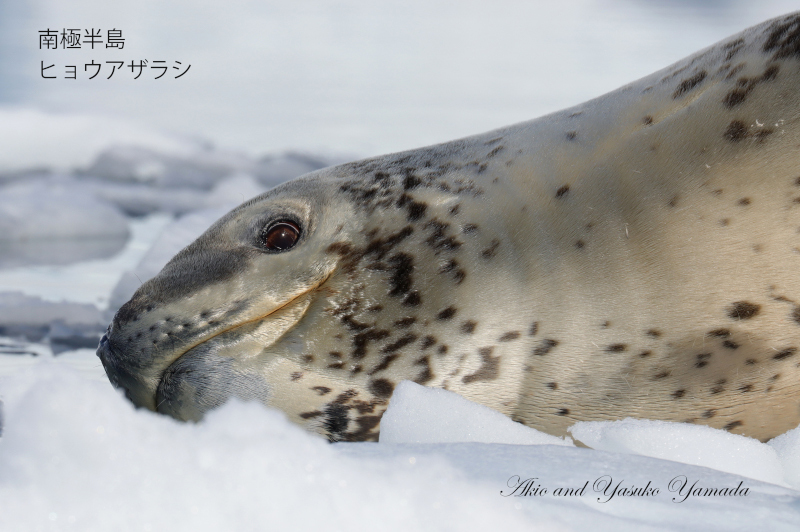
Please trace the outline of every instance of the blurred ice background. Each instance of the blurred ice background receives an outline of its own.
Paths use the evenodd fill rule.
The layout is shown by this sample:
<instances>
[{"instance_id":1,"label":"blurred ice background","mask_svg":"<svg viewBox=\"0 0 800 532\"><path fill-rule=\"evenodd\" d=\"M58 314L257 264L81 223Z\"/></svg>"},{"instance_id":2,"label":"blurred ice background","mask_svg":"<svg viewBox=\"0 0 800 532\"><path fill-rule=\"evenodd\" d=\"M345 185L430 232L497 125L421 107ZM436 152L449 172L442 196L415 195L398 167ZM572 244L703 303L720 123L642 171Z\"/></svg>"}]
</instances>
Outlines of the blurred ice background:
<instances>
[{"instance_id":1,"label":"blurred ice background","mask_svg":"<svg viewBox=\"0 0 800 532\"><path fill-rule=\"evenodd\" d=\"M280 182L331 164L453 139L531 118L580 103L650 73L746 27L799 8L796 1L476 1L200 1L74 2L0 0L0 397L4 401L5 432L0 442L0 530L109 530L318 528L359 530L363 528L475 529L516 526L547 530L701 530L753 528L766 518L774 530L800 528L800 433L794 430L768 444L701 427L636 421L576 425L572 436L595 450L575 448L446 395L399 386L380 444L324 444L288 425L279 415L251 405L230 405L202 424L190 427L134 410L109 388L93 350L112 313L167 260L229 209ZM566 485L606 474L637 483L685 474L712 485L734 486L743 478L754 493L744 498L693 499L676 505L668 496L599 503L591 496L571 500L502 498L499 493L514 474L543 477L552 484ZM39 30L65 28L121 29L124 50L39 50ZM89 81L83 63L139 59L175 61L193 65L182 79L134 77L128 69ZM55 65L56 80L41 79L40 62ZM78 65L77 80L63 79L65 65Z\"/></svg>"}]
</instances>

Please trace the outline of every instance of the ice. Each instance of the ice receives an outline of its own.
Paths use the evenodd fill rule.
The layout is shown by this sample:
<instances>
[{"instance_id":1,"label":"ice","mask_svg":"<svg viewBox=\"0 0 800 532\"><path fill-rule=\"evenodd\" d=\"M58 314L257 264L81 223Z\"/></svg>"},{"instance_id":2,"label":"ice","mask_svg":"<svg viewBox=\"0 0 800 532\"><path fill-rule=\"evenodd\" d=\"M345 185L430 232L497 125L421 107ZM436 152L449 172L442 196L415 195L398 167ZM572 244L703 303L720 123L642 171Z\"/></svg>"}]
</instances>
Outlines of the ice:
<instances>
[{"instance_id":1,"label":"ice","mask_svg":"<svg viewBox=\"0 0 800 532\"><path fill-rule=\"evenodd\" d=\"M341 443L332 445L288 422L283 414L254 403L231 402L212 412L201 423L184 423L135 408L109 385L88 377L85 370L92 369L91 353L86 350L30 365L24 372L0 379L5 422L0 448L0 530L138 531L143 530L387 530L591 530L601 532L673 530L689 531L762 529L795 531L800 520L800 492L715 470L642 456L555 445L517 445L477 443L439 443L435 444ZM669 491L681 487L685 477L687 486L739 489L739 496L703 496ZM407 405L432 401L431 410L452 405L447 398L400 389ZM517 484L524 480L549 491L540 495L521 496ZM620 488L659 488L655 495L626 497ZM462 409L439 413L440 420L469 413ZM571 488L580 494L569 496L555 493L557 488ZM73 369L78 361L86 366L81 374ZM701 446L714 445L709 440L699 440Z\"/></svg>"},{"instance_id":2,"label":"ice","mask_svg":"<svg viewBox=\"0 0 800 532\"><path fill-rule=\"evenodd\" d=\"M114 207L98 200L79 182L69 178L61 179L38 179L13 183L0 188L0 241L23 241L36 239L51 240L80 238L85 239L126 239L129 233L127 219Z\"/></svg>"},{"instance_id":3,"label":"ice","mask_svg":"<svg viewBox=\"0 0 800 532\"><path fill-rule=\"evenodd\" d=\"M208 190L221 179L231 174L246 171L253 167L253 161L244 155L207 149L200 149L189 152L170 153L160 149L145 148L135 145L122 145L106 149L87 167L81 171L82 174L98 177L110 182L131 183L145 183L157 188L198 188Z\"/></svg>"},{"instance_id":4,"label":"ice","mask_svg":"<svg viewBox=\"0 0 800 532\"><path fill-rule=\"evenodd\" d=\"M775 450L783 468L784 479L790 486L800 490L800 426L771 440L768 444Z\"/></svg>"},{"instance_id":5,"label":"ice","mask_svg":"<svg viewBox=\"0 0 800 532\"><path fill-rule=\"evenodd\" d=\"M55 352L82 347L96 348L107 321L99 309L91 304L68 302L55 302L45 301L38 297L25 295L20 292L0 292L0 336L24 339L30 341L47 341Z\"/></svg>"},{"instance_id":6,"label":"ice","mask_svg":"<svg viewBox=\"0 0 800 532\"><path fill-rule=\"evenodd\" d=\"M389 407L381 420L380 443L423 443L478 442L488 443L572 445L571 440L558 438L515 422L496 411L468 400L457 394L446 390L425 387L409 381L403 381L396 387Z\"/></svg>"},{"instance_id":7,"label":"ice","mask_svg":"<svg viewBox=\"0 0 800 532\"><path fill-rule=\"evenodd\" d=\"M648 456L706 467L768 482L785 485L782 467L777 454L773 448L754 439L701 425L628 418L620 421L604 422L579 422L568 429L577 440L594 449Z\"/></svg>"}]
</instances>

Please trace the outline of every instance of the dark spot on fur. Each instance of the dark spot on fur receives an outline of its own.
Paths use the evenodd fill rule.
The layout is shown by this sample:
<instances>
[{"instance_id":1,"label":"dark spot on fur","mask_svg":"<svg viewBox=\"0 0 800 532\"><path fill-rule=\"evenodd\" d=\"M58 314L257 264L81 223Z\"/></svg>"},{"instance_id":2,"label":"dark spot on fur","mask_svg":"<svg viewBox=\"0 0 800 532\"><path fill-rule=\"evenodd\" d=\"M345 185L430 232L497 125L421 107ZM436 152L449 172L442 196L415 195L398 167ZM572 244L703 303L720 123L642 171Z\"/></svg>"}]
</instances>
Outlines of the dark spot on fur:
<instances>
[{"instance_id":1,"label":"dark spot on fur","mask_svg":"<svg viewBox=\"0 0 800 532\"><path fill-rule=\"evenodd\" d=\"M668 370L663 370L653 376L653 380L659 380L670 376L671 372Z\"/></svg>"},{"instance_id":2,"label":"dark spot on fur","mask_svg":"<svg viewBox=\"0 0 800 532\"><path fill-rule=\"evenodd\" d=\"M751 392L754 388L753 384L747 384L739 387L738 390L743 393Z\"/></svg>"},{"instance_id":3,"label":"dark spot on fur","mask_svg":"<svg viewBox=\"0 0 800 532\"><path fill-rule=\"evenodd\" d=\"M529 336L535 336L538 332L539 325L538 322L533 322L530 327L528 333Z\"/></svg>"},{"instance_id":4,"label":"dark spot on fur","mask_svg":"<svg viewBox=\"0 0 800 532\"><path fill-rule=\"evenodd\" d=\"M411 201L406 205L407 215L407 220L411 222L417 221L424 217L425 213L427 209L427 204L421 202Z\"/></svg>"},{"instance_id":5,"label":"dark spot on fur","mask_svg":"<svg viewBox=\"0 0 800 532\"><path fill-rule=\"evenodd\" d=\"M800 15L794 14L774 23L770 27L770 32L766 41L763 46L763 52L773 52L773 59L780 59L792 57L800 58Z\"/></svg>"},{"instance_id":6,"label":"dark spot on fur","mask_svg":"<svg viewBox=\"0 0 800 532\"><path fill-rule=\"evenodd\" d=\"M400 355L395 353L384 356L380 363L375 367L366 374L372 376L373 375L388 368L395 359Z\"/></svg>"},{"instance_id":7,"label":"dark spot on fur","mask_svg":"<svg viewBox=\"0 0 800 532\"><path fill-rule=\"evenodd\" d=\"M421 345L421 349L426 349L432 346L436 343L436 339L432 336L425 336L422 340Z\"/></svg>"},{"instance_id":8,"label":"dark spot on fur","mask_svg":"<svg viewBox=\"0 0 800 532\"><path fill-rule=\"evenodd\" d=\"M799 326L800 324L800 306L795 306L791 313L791 319L797 323Z\"/></svg>"},{"instance_id":9,"label":"dark spot on fur","mask_svg":"<svg viewBox=\"0 0 800 532\"><path fill-rule=\"evenodd\" d=\"M359 374L363 369L361 365L354 365L350 372L351 377L353 375Z\"/></svg>"},{"instance_id":10,"label":"dark spot on fur","mask_svg":"<svg viewBox=\"0 0 800 532\"><path fill-rule=\"evenodd\" d=\"M367 310L369 312L379 312L383 310L383 306L379 304L378 304L368 307Z\"/></svg>"},{"instance_id":11,"label":"dark spot on fur","mask_svg":"<svg viewBox=\"0 0 800 532\"><path fill-rule=\"evenodd\" d=\"M640 358L644 358L649 357L652 353L652 352L648 350L640 353L639 356Z\"/></svg>"},{"instance_id":12,"label":"dark spot on fur","mask_svg":"<svg viewBox=\"0 0 800 532\"><path fill-rule=\"evenodd\" d=\"M422 303L421 297L418 291L414 290L409 293L405 298L402 303L405 306L418 306Z\"/></svg>"},{"instance_id":13,"label":"dark spot on fur","mask_svg":"<svg viewBox=\"0 0 800 532\"><path fill-rule=\"evenodd\" d=\"M398 253L389 258L388 261L392 266L392 274L389 280L391 288L389 296L398 296L406 294L410 291L412 283L412 273L414 269L413 263L413 259L410 255L403 253Z\"/></svg>"},{"instance_id":14,"label":"dark spot on fur","mask_svg":"<svg viewBox=\"0 0 800 532\"><path fill-rule=\"evenodd\" d=\"M313 363L314 361L314 356L312 355L303 355L302 360L304 363L309 364Z\"/></svg>"},{"instance_id":15,"label":"dark spot on fur","mask_svg":"<svg viewBox=\"0 0 800 532\"><path fill-rule=\"evenodd\" d=\"M460 204L457 204L453 206L448 211L451 216L454 216L458 214L460 210Z\"/></svg>"},{"instance_id":16,"label":"dark spot on fur","mask_svg":"<svg viewBox=\"0 0 800 532\"><path fill-rule=\"evenodd\" d=\"M775 360L782 360L790 357L794 355L796 351L796 348L792 347L785 349L778 353L772 357Z\"/></svg>"},{"instance_id":17,"label":"dark spot on fur","mask_svg":"<svg viewBox=\"0 0 800 532\"><path fill-rule=\"evenodd\" d=\"M643 120L644 125L649 125L653 124L654 120L652 116L648 115L644 117Z\"/></svg>"},{"instance_id":18,"label":"dark spot on fur","mask_svg":"<svg viewBox=\"0 0 800 532\"><path fill-rule=\"evenodd\" d=\"M696 355L697 361L694 366L698 368L702 368L705 367L708 363L708 359L713 355L710 353L704 353Z\"/></svg>"},{"instance_id":19,"label":"dark spot on fur","mask_svg":"<svg viewBox=\"0 0 800 532\"><path fill-rule=\"evenodd\" d=\"M758 360L750 358L745 361L746 366L747 365L754 365L758 362L756 361Z\"/></svg>"},{"instance_id":20,"label":"dark spot on fur","mask_svg":"<svg viewBox=\"0 0 800 532\"><path fill-rule=\"evenodd\" d=\"M415 341L419 337L414 334L407 334L394 342L384 347L382 350L383 353L391 353L396 351Z\"/></svg>"},{"instance_id":21,"label":"dark spot on fur","mask_svg":"<svg viewBox=\"0 0 800 532\"><path fill-rule=\"evenodd\" d=\"M561 198L565 196L569 191L571 186L567 185L563 185L563 186L559 188L556 192L555 197L557 198Z\"/></svg>"},{"instance_id":22,"label":"dark spot on fur","mask_svg":"<svg viewBox=\"0 0 800 532\"><path fill-rule=\"evenodd\" d=\"M710 409L703 412L702 417L708 419L709 419L715 416L716 414L716 410L712 409Z\"/></svg>"},{"instance_id":23,"label":"dark spot on fur","mask_svg":"<svg viewBox=\"0 0 800 532\"><path fill-rule=\"evenodd\" d=\"M755 135L757 141L762 142L770 135L774 132L774 130L770 128L766 128L758 131Z\"/></svg>"},{"instance_id":24,"label":"dark spot on fur","mask_svg":"<svg viewBox=\"0 0 800 532\"><path fill-rule=\"evenodd\" d=\"M710 331L707 333L709 336L723 338L727 338L731 335L729 329L721 328L722 329L717 329Z\"/></svg>"},{"instance_id":25,"label":"dark spot on fur","mask_svg":"<svg viewBox=\"0 0 800 532\"><path fill-rule=\"evenodd\" d=\"M616 344L612 344L606 347L605 351L614 353L623 352L627 349L627 345L625 344L618 343Z\"/></svg>"},{"instance_id":26,"label":"dark spot on fur","mask_svg":"<svg viewBox=\"0 0 800 532\"><path fill-rule=\"evenodd\" d=\"M467 224L462 228L462 232L465 234L473 234L477 232L478 230L478 225L474 224Z\"/></svg>"},{"instance_id":27,"label":"dark spot on fur","mask_svg":"<svg viewBox=\"0 0 800 532\"><path fill-rule=\"evenodd\" d=\"M443 355L447 353L449 348L447 345L440 345L437 349L437 351L438 353Z\"/></svg>"},{"instance_id":28,"label":"dark spot on fur","mask_svg":"<svg viewBox=\"0 0 800 532\"><path fill-rule=\"evenodd\" d=\"M331 392L331 389L327 387L323 386L316 386L311 388L311 389L315 391L321 396L325 395Z\"/></svg>"},{"instance_id":29,"label":"dark spot on fur","mask_svg":"<svg viewBox=\"0 0 800 532\"><path fill-rule=\"evenodd\" d=\"M730 431L738 427L743 425L742 421L735 420L735 421L730 422L723 427L724 430L729 431Z\"/></svg>"},{"instance_id":30,"label":"dark spot on fur","mask_svg":"<svg viewBox=\"0 0 800 532\"><path fill-rule=\"evenodd\" d=\"M738 120L733 120L729 125L724 134L724 138L732 142L737 142L742 140L747 137L748 133L748 128L742 121Z\"/></svg>"},{"instance_id":31,"label":"dark spot on fur","mask_svg":"<svg viewBox=\"0 0 800 532\"><path fill-rule=\"evenodd\" d=\"M424 366L421 372L413 381L419 384L423 384L429 381L434 377L430 363L430 359L427 355L415 361L414 365Z\"/></svg>"},{"instance_id":32,"label":"dark spot on fur","mask_svg":"<svg viewBox=\"0 0 800 532\"><path fill-rule=\"evenodd\" d=\"M756 316L760 311L761 305L745 301L738 301L733 303L732 303L727 312L728 315L731 319L742 320L750 319Z\"/></svg>"},{"instance_id":33,"label":"dark spot on fur","mask_svg":"<svg viewBox=\"0 0 800 532\"><path fill-rule=\"evenodd\" d=\"M390 397L394 389L394 384L386 379L381 378L370 381L368 386L371 393L377 397L383 399Z\"/></svg>"},{"instance_id":34,"label":"dark spot on fur","mask_svg":"<svg viewBox=\"0 0 800 532\"><path fill-rule=\"evenodd\" d=\"M301 372L294 372L290 374L291 381L296 381L302 378L303 377L303 373Z\"/></svg>"},{"instance_id":35,"label":"dark spot on fur","mask_svg":"<svg viewBox=\"0 0 800 532\"><path fill-rule=\"evenodd\" d=\"M460 331L466 334L472 334L474 331L477 325L477 323L471 320L467 320L469 321L462 322Z\"/></svg>"},{"instance_id":36,"label":"dark spot on fur","mask_svg":"<svg viewBox=\"0 0 800 532\"><path fill-rule=\"evenodd\" d=\"M717 381L715 385L710 390L712 395L718 394L724 391L724 386L727 382L726 379L722 379L718 381Z\"/></svg>"},{"instance_id":37,"label":"dark spot on fur","mask_svg":"<svg viewBox=\"0 0 800 532\"><path fill-rule=\"evenodd\" d=\"M571 131L566 133L566 138L571 141L575 139L577 135L577 132L575 131Z\"/></svg>"},{"instance_id":38,"label":"dark spot on fur","mask_svg":"<svg viewBox=\"0 0 800 532\"><path fill-rule=\"evenodd\" d=\"M351 353L352 358L357 360L366 356L367 350L367 345L371 342L383 340L389 336L389 331L383 330L377 330L372 329L353 335L353 349Z\"/></svg>"},{"instance_id":39,"label":"dark spot on fur","mask_svg":"<svg viewBox=\"0 0 800 532\"><path fill-rule=\"evenodd\" d=\"M722 342L723 347L733 350L737 349L741 346L739 344L731 340L726 340Z\"/></svg>"},{"instance_id":40,"label":"dark spot on fur","mask_svg":"<svg viewBox=\"0 0 800 532\"><path fill-rule=\"evenodd\" d=\"M336 441L346 432L349 422L349 420L346 407L340 404L332 404L327 406L324 411L325 419L322 424L328 433L330 441Z\"/></svg>"},{"instance_id":41,"label":"dark spot on fur","mask_svg":"<svg viewBox=\"0 0 800 532\"><path fill-rule=\"evenodd\" d=\"M672 208L676 207L678 202L678 195L676 195L672 197L668 203L668 206Z\"/></svg>"},{"instance_id":42,"label":"dark spot on fur","mask_svg":"<svg viewBox=\"0 0 800 532\"><path fill-rule=\"evenodd\" d=\"M673 398L678 399L684 397L686 390L684 389L681 389L677 390L671 394Z\"/></svg>"},{"instance_id":43,"label":"dark spot on fur","mask_svg":"<svg viewBox=\"0 0 800 532\"><path fill-rule=\"evenodd\" d=\"M550 382L546 384L547 387L552 390L557 390L558 388L558 384L555 382Z\"/></svg>"},{"instance_id":44,"label":"dark spot on fur","mask_svg":"<svg viewBox=\"0 0 800 532\"><path fill-rule=\"evenodd\" d=\"M569 409L565 408L561 408L555 413L560 416L565 416L569 415L570 412Z\"/></svg>"},{"instance_id":45,"label":"dark spot on fur","mask_svg":"<svg viewBox=\"0 0 800 532\"><path fill-rule=\"evenodd\" d=\"M738 200L737 204L741 206L747 206L751 204L751 200L748 198L740 198L742 199Z\"/></svg>"},{"instance_id":46,"label":"dark spot on fur","mask_svg":"<svg viewBox=\"0 0 800 532\"><path fill-rule=\"evenodd\" d=\"M538 346L534 349L533 353L534 355L543 356L548 354L553 348L557 346L559 342L557 340L549 339L543 339Z\"/></svg>"},{"instance_id":47,"label":"dark spot on fur","mask_svg":"<svg viewBox=\"0 0 800 532\"><path fill-rule=\"evenodd\" d=\"M439 320L448 320L452 319L455 315L457 311L456 307L451 306L442 310L437 314L436 319Z\"/></svg>"},{"instance_id":48,"label":"dark spot on fur","mask_svg":"<svg viewBox=\"0 0 800 532\"><path fill-rule=\"evenodd\" d=\"M403 187L405 191L411 190L417 187L421 184L421 180L417 177L413 175L406 175L403 182Z\"/></svg>"},{"instance_id":49,"label":"dark spot on fur","mask_svg":"<svg viewBox=\"0 0 800 532\"><path fill-rule=\"evenodd\" d=\"M327 366L328 369L335 369L339 370L344 368L346 364L342 361L337 361L332 363Z\"/></svg>"},{"instance_id":50,"label":"dark spot on fur","mask_svg":"<svg viewBox=\"0 0 800 532\"><path fill-rule=\"evenodd\" d=\"M498 146L493 149L487 154L487 158L492 158L499 154L499 153L505 149L504 146Z\"/></svg>"},{"instance_id":51,"label":"dark spot on fur","mask_svg":"<svg viewBox=\"0 0 800 532\"><path fill-rule=\"evenodd\" d=\"M583 249L585 245L584 241L582 240L577 240L575 243L575 247L578 249Z\"/></svg>"},{"instance_id":52,"label":"dark spot on fur","mask_svg":"<svg viewBox=\"0 0 800 532\"><path fill-rule=\"evenodd\" d=\"M698 85L707 77L707 73L704 69L693 76L689 78L684 79L679 85L675 91L672 96L674 100L688 92L694 88Z\"/></svg>"},{"instance_id":53,"label":"dark spot on fur","mask_svg":"<svg viewBox=\"0 0 800 532\"><path fill-rule=\"evenodd\" d=\"M498 340L498 341L503 342L507 342L518 339L520 336L520 332L518 331L511 331L503 334Z\"/></svg>"},{"instance_id":54,"label":"dark spot on fur","mask_svg":"<svg viewBox=\"0 0 800 532\"><path fill-rule=\"evenodd\" d=\"M651 337L654 338L658 338L662 335L661 331L660 331L656 329L648 329L650 330L646 331L646 335Z\"/></svg>"}]
</instances>

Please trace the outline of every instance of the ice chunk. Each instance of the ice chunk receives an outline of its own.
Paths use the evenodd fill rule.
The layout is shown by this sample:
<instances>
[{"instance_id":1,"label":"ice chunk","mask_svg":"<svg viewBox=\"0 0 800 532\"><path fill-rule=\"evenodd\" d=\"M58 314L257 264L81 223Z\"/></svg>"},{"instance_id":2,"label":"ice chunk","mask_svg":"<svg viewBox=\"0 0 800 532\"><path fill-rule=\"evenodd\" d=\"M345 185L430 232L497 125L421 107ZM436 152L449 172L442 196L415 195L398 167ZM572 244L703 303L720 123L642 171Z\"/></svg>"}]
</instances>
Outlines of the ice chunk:
<instances>
[{"instance_id":1,"label":"ice chunk","mask_svg":"<svg viewBox=\"0 0 800 532\"><path fill-rule=\"evenodd\" d=\"M579 422L568 429L577 440L594 449L648 456L706 467L785 486L781 465L774 449L754 439L701 425L627 418L619 421L603 422Z\"/></svg>"},{"instance_id":2,"label":"ice chunk","mask_svg":"<svg viewBox=\"0 0 800 532\"><path fill-rule=\"evenodd\" d=\"M54 352L59 353L65 350L85 347L96 348L99 339L106 327L106 319L98 308L91 304L82 303L45 301L38 297L25 295L20 292L0 292L0 336L25 339L36 342L45 340L49 342Z\"/></svg>"},{"instance_id":3,"label":"ice chunk","mask_svg":"<svg viewBox=\"0 0 800 532\"><path fill-rule=\"evenodd\" d=\"M536 430L515 422L497 411L470 401L455 393L446 390L425 387L409 381L402 381L395 389L388 408L381 421L380 443L432 443L455 442L482 442L487 443L572 445L570 438L562 439Z\"/></svg>"},{"instance_id":4,"label":"ice chunk","mask_svg":"<svg viewBox=\"0 0 800 532\"><path fill-rule=\"evenodd\" d=\"M775 450L783 468L784 478L788 484L796 489L800 490L800 426L783 434L768 442L768 445Z\"/></svg>"},{"instance_id":5,"label":"ice chunk","mask_svg":"<svg viewBox=\"0 0 800 532\"><path fill-rule=\"evenodd\" d=\"M146 183L159 188L198 188L209 190L217 181L230 174L249 171L253 166L253 161L245 155L214 150L195 150L191 152L173 153L131 145L111 147L102 152L93 163L81 171L82 174L99 177L109 181L125 183Z\"/></svg>"},{"instance_id":6,"label":"ice chunk","mask_svg":"<svg viewBox=\"0 0 800 532\"><path fill-rule=\"evenodd\" d=\"M23 241L37 239L47 240L66 239L125 239L129 236L127 219L114 207L97 199L86 185L69 178L54 178L12 183L0 188L0 241Z\"/></svg>"}]
</instances>

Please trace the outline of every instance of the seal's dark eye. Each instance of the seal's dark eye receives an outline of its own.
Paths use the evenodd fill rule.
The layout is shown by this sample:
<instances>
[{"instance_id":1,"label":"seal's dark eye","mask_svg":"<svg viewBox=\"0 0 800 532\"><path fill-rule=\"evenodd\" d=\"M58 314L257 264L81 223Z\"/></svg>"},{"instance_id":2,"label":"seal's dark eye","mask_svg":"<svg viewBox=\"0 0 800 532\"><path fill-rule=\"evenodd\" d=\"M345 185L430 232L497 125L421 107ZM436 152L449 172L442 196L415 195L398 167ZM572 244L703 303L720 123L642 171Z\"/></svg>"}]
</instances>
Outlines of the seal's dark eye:
<instances>
[{"instance_id":1,"label":"seal's dark eye","mask_svg":"<svg viewBox=\"0 0 800 532\"><path fill-rule=\"evenodd\" d=\"M298 225L291 221L283 220L274 223L267 228L262 234L262 241L266 248L273 251L283 251L292 248L298 240L300 235L300 229Z\"/></svg>"}]
</instances>

